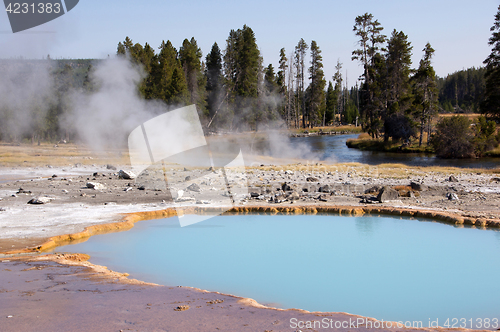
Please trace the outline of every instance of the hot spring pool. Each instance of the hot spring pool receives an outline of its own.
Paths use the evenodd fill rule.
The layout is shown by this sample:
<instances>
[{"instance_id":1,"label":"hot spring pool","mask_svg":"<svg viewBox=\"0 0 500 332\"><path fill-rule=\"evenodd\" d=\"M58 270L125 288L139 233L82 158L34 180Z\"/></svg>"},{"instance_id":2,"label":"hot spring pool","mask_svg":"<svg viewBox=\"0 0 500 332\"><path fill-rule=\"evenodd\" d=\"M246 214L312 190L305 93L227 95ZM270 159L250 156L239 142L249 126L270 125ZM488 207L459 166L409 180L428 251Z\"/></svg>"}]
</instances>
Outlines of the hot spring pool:
<instances>
[{"instance_id":1,"label":"hot spring pool","mask_svg":"<svg viewBox=\"0 0 500 332\"><path fill-rule=\"evenodd\" d=\"M350 217L326 215L230 215L217 217L181 229L177 217L139 222L130 231L94 236L84 243L59 247L56 251L81 252L91 255L91 262L107 266L113 270L130 273L130 277L161 284L189 286L252 298L263 304L285 308L299 308L311 311L344 312L393 321L422 321L426 326L429 319L442 325L448 319L499 319L500 307L500 231L456 227L438 223L379 216Z\"/></svg>"}]
</instances>

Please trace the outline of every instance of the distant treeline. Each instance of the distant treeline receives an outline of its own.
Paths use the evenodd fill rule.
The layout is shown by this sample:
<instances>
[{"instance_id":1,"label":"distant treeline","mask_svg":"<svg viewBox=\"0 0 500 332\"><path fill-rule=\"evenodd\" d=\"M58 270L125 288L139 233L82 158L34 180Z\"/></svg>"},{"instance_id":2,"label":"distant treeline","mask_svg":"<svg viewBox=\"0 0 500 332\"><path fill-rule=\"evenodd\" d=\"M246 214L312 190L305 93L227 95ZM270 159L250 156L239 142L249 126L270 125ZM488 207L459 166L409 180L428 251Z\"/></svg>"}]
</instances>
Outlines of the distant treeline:
<instances>
[{"instance_id":1,"label":"distant treeline","mask_svg":"<svg viewBox=\"0 0 500 332\"><path fill-rule=\"evenodd\" d=\"M485 95L485 75L486 69L482 67L478 68L473 67L468 69L462 70L449 75L445 78L437 78L437 85L439 93L439 102L441 110L448 113L480 113L480 104L484 101Z\"/></svg>"},{"instance_id":2,"label":"distant treeline","mask_svg":"<svg viewBox=\"0 0 500 332\"><path fill-rule=\"evenodd\" d=\"M16 72L16 82L9 82L15 87L17 83L22 87L26 80L35 79L30 73L36 72L35 68L49 68L49 78L53 82L37 82L51 90L46 92L45 101L47 111L43 120L37 119L37 112L35 108L17 119L12 109L8 109L7 105L0 103L0 139L7 140L31 139L52 140L66 139L72 136L60 123L59 118L66 113L63 95L71 90L77 90L91 92L98 88L91 79L91 71L103 60L95 59L76 59L48 60L0 60L0 72L4 81L8 77L5 72ZM178 59L174 63L178 68L173 80L164 80L159 87L152 78L158 68L144 67L149 73L138 88L143 97L151 99L161 99L167 102L180 104L193 102L197 103L204 119L204 123L214 130L230 128L227 102L236 98L223 89L224 78L220 69L224 64L221 51L214 45L212 51L200 65L197 83L189 88L185 78L185 72ZM439 111L449 113L478 112L480 104L484 98L484 68L471 68L448 75L446 78L436 77L439 99ZM293 127L302 125L300 115L297 115L300 99L296 92L292 94L279 85L283 79L280 72L273 74L272 66L268 66L262 76L266 83L265 90L267 97L260 106L267 112L266 119L276 120L280 117L287 120L288 125ZM332 124L334 120L338 123L354 124L359 114L358 109L360 92L358 86L339 88L343 85L339 67L333 82L329 82L324 92L324 120L326 125ZM143 47L142 51L131 53L133 61L143 64L136 56L145 52ZM18 121L24 122L23 131L11 130L19 127ZM289 94L292 97L290 103L284 104ZM138 43L131 50L142 50ZM197 94L189 93L192 88L197 88ZM173 49L172 45L168 42L165 46ZM315 118L323 120L321 114ZM306 106L310 108L308 98ZM317 121L315 125L324 123ZM289 107L292 112L287 114ZM283 97L283 91L288 95ZM26 109L20 112L25 113Z\"/></svg>"}]
</instances>

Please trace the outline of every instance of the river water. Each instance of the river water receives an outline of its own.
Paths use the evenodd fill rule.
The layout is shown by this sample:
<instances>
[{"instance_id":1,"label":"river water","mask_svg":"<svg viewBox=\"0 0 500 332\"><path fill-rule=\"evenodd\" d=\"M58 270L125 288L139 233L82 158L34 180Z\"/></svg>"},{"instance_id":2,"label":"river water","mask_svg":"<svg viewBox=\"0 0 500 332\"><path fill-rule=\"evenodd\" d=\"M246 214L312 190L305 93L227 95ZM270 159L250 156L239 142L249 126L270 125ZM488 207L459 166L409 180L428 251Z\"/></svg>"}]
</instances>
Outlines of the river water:
<instances>
[{"instance_id":1,"label":"river water","mask_svg":"<svg viewBox=\"0 0 500 332\"><path fill-rule=\"evenodd\" d=\"M431 154L417 153L406 154L369 151L364 151L347 147L346 142L348 139L357 138L358 134L350 135L322 136L300 137L293 137L289 139L289 145L293 147L296 146L300 149L306 149L310 155L312 155L311 161L331 161L339 163L343 163L356 162L371 165L377 165L385 163L398 163L410 166L446 166L466 168L493 168L500 167L500 158L464 159L441 159ZM257 150L265 154L271 154L275 157L287 157L285 156L280 156L280 149L274 149L271 153L265 141L257 145Z\"/></svg>"}]
</instances>

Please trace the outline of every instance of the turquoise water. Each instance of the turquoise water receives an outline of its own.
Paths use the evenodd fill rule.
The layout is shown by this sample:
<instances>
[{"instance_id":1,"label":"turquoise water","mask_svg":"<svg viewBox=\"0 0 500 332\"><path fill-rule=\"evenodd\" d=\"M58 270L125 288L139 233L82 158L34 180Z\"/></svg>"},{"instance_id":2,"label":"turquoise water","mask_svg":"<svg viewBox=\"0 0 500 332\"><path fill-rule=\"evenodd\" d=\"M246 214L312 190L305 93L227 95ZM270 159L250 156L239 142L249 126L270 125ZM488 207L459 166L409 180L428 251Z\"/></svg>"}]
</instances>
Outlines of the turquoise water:
<instances>
[{"instance_id":1,"label":"turquoise water","mask_svg":"<svg viewBox=\"0 0 500 332\"><path fill-rule=\"evenodd\" d=\"M92 255L91 262L104 265L113 270L130 273L130 277L171 286L178 285L189 286L252 298L261 303L286 308L299 308L311 311L339 311L387 320L402 321L422 321L425 327L429 320L439 319L440 326L448 318L474 319L479 318L500 319L500 302L498 296L500 292L500 231L460 228L438 223L378 216L348 217L319 215L235 215L217 217L181 229L177 218L138 222L131 231L94 236L86 242L58 248L57 251L83 252Z\"/></svg>"}]
</instances>

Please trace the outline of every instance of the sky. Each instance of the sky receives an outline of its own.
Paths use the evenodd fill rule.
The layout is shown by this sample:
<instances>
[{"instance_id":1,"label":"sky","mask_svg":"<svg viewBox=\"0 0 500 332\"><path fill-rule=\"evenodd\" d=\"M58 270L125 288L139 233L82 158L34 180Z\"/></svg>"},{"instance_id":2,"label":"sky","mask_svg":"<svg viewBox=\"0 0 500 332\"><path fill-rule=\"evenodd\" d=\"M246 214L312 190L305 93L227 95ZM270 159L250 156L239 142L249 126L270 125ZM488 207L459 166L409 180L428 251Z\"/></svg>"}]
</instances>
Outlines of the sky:
<instances>
[{"instance_id":1,"label":"sky","mask_svg":"<svg viewBox=\"0 0 500 332\"><path fill-rule=\"evenodd\" d=\"M358 0L342 1L332 0L288 1L266 0L238 1L215 0L175 1L148 0L138 1L124 0L116 1L80 0L75 8L60 18L29 30L13 34L5 11L0 12L0 58L42 58L48 55L52 58L102 58L115 55L117 44L128 36L136 43L148 43L156 49L163 40L170 40L177 49L184 39L194 37L203 51L203 60L215 41L223 51L230 30L241 28L245 24L253 29L266 67L269 63L278 68L279 50L284 47L289 58L301 37L309 44L315 39L322 52L326 81L331 80L338 60L343 64L343 75L347 78L349 86L353 86L362 73L362 69L358 62L350 60L352 51L357 48L357 38L352 30L356 16L369 12L382 24L384 34L389 36L394 29L405 32L413 48L413 67L417 68L427 41L435 50L433 65L438 76L444 77L454 72L474 66L479 67L491 51L487 43L500 0L421 0L417 1L401 0Z\"/></svg>"}]
</instances>

